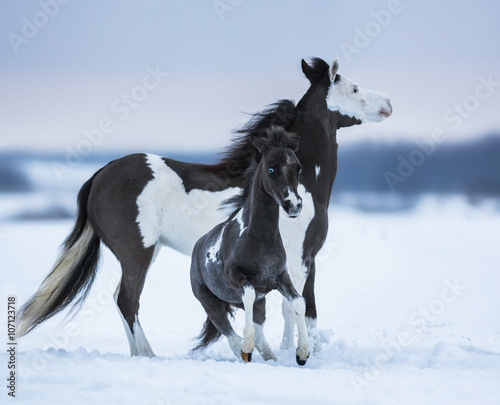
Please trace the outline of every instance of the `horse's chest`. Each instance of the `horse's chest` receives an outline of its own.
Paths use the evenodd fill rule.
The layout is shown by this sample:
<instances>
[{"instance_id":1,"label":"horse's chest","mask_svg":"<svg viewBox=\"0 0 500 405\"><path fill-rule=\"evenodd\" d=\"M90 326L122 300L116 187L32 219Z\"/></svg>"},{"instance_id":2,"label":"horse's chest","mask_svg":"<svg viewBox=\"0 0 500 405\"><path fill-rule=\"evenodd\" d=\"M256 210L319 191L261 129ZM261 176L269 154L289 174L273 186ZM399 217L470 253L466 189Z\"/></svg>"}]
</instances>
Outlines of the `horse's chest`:
<instances>
[{"instance_id":1,"label":"horse's chest","mask_svg":"<svg viewBox=\"0 0 500 405\"><path fill-rule=\"evenodd\" d=\"M303 248L306 232L315 214L313 199L311 193L307 192L303 185L299 183L298 192L302 199L304 205L300 214L297 218L289 218L282 209L280 210L279 225L280 233L287 256L287 268L295 288L301 293L307 272L307 268L303 263Z\"/></svg>"}]
</instances>

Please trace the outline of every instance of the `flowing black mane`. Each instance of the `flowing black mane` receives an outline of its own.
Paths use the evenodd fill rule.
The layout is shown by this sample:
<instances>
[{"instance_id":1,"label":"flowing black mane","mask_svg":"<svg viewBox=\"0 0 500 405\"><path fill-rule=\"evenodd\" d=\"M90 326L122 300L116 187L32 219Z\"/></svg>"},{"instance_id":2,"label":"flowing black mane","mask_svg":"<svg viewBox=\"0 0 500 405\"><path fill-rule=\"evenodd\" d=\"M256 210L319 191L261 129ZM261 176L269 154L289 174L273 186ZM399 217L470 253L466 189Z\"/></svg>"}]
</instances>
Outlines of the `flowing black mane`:
<instances>
[{"instance_id":1,"label":"flowing black mane","mask_svg":"<svg viewBox=\"0 0 500 405\"><path fill-rule=\"evenodd\" d=\"M322 59L320 58L315 57L311 59L311 67L319 73L321 74L325 74L327 72L329 68L329 64Z\"/></svg>"},{"instance_id":2,"label":"flowing black mane","mask_svg":"<svg viewBox=\"0 0 500 405\"><path fill-rule=\"evenodd\" d=\"M272 126L266 128L262 128L259 132L254 135L248 135L248 141L256 154L258 152L252 141L252 137L258 137L263 145L270 147L276 147L289 148L296 151L298 148L299 139L297 135L288 133L284 128L273 124ZM235 212L242 208L249 196L250 192L259 163L256 159L252 159L244 173L245 185L240 193L222 203L221 207L231 206L234 208Z\"/></svg>"},{"instance_id":3,"label":"flowing black mane","mask_svg":"<svg viewBox=\"0 0 500 405\"><path fill-rule=\"evenodd\" d=\"M260 161L260 155L252 143L252 137L261 137L269 127L274 126L281 127L285 129L292 125L297 116L297 111L295 103L291 100L285 99L272 104L265 109L252 115L252 118L241 128L235 131L236 136L233 138L232 143L226 150L222 152L221 157L217 164L212 167L215 169L237 168L239 172L247 170L253 161Z\"/></svg>"}]
</instances>

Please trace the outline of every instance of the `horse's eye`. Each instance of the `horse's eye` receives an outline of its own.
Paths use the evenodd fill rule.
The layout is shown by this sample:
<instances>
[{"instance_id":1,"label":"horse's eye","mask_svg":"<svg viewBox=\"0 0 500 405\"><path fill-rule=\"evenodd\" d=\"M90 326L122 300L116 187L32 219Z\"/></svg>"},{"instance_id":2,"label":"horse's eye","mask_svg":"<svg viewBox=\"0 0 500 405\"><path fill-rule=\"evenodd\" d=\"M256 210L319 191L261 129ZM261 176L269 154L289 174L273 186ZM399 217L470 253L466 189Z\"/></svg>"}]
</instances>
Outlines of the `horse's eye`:
<instances>
[{"instance_id":1,"label":"horse's eye","mask_svg":"<svg viewBox=\"0 0 500 405\"><path fill-rule=\"evenodd\" d=\"M273 168L269 168L268 170L269 174L270 174L274 173L274 169Z\"/></svg>"},{"instance_id":2,"label":"horse's eye","mask_svg":"<svg viewBox=\"0 0 500 405\"><path fill-rule=\"evenodd\" d=\"M353 91L354 93L358 93L359 92L359 88L356 86L354 86Z\"/></svg>"},{"instance_id":3,"label":"horse's eye","mask_svg":"<svg viewBox=\"0 0 500 405\"><path fill-rule=\"evenodd\" d=\"M301 174L302 172L302 167L300 167L298 173Z\"/></svg>"}]
</instances>

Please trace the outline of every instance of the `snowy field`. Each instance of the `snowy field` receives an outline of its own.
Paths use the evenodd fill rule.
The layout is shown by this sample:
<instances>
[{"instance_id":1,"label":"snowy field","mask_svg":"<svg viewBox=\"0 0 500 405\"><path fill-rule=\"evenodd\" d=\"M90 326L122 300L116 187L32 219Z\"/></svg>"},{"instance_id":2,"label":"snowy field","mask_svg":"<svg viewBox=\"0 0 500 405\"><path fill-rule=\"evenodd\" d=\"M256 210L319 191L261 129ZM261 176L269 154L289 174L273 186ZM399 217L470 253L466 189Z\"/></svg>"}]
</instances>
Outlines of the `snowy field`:
<instances>
[{"instance_id":1,"label":"snowy field","mask_svg":"<svg viewBox=\"0 0 500 405\"><path fill-rule=\"evenodd\" d=\"M140 321L158 358L131 358L124 330L112 298L120 273L118 263L106 249L97 280L83 309L65 326L61 326L62 315L50 320L19 341L17 398L6 400L7 354L1 349L2 403L49 405L64 404L361 404L500 404L500 203L491 200L472 207L459 197L446 199L426 198L412 211L396 213L367 213L333 205L330 214L330 233L326 244L318 257L316 289L322 350L310 358L304 367L297 366L293 349L288 351L279 349L283 323L279 295L273 293L269 296L266 336L279 358L278 362L264 362L257 352L251 364L242 364L233 355L224 339L202 352L190 353L205 317L201 306L191 294L189 279L189 258L166 249L161 252L150 271L142 297ZM57 248L73 226L71 220L55 221L3 221L0 225L1 294L5 309L8 295L17 295L19 306L34 292L54 261ZM242 332L242 312L235 319L237 331Z\"/></svg>"}]
</instances>

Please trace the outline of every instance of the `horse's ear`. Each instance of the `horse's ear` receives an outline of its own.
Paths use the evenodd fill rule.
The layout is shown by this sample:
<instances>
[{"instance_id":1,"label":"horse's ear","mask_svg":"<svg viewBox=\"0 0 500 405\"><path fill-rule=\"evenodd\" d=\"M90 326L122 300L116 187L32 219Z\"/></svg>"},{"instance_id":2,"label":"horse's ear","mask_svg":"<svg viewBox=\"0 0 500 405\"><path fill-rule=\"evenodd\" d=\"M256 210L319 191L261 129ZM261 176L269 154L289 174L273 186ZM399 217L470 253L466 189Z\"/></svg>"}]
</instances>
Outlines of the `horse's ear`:
<instances>
[{"instance_id":1,"label":"horse's ear","mask_svg":"<svg viewBox=\"0 0 500 405\"><path fill-rule=\"evenodd\" d=\"M308 79L311 82L311 84L317 75L319 73L313 68L303 59L302 58L301 64L302 70L304 74Z\"/></svg>"},{"instance_id":2,"label":"horse's ear","mask_svg":"<svg viewBox=\"0 0 500 405\"><path fill-rule=\"evenodd\" d=\"M295 152L298 152L299 148L300 141L300 137L298 134L294 133L288 133L290 134L291 142L289 147Z\"/></svg>"},{"instance_id":3,"label":"horse's ear","mask_svg":"<svg viewBox=\"0 0 500 405\"><path fill-rule=\"evenodd\" d=\"M254 146L261 154L264 154L267 149L266 143L259 137L255 136L252 136L251 139Z\"/></svg>"},{"instance_id":4,"label":"horse's ear","mask_svg":"<svg viewBox=\"0 0 500 405\"><path fill-rule=\"evenodd\" d=\"M329 73L329 77L332 83L334 82L338 70L339 64L338 59L336 59L332 64L329 69L328 71Z\"/></svg>"}]
</instances>

